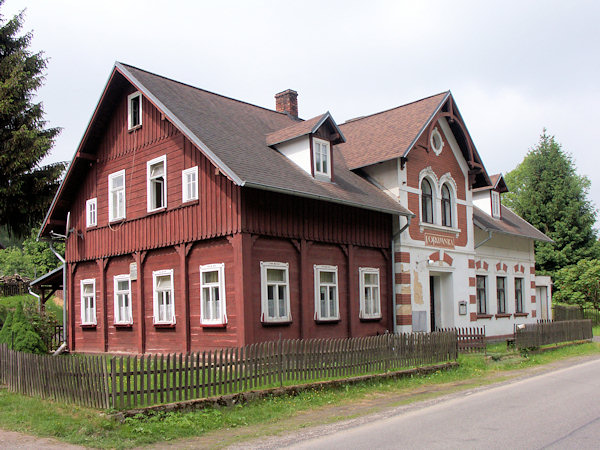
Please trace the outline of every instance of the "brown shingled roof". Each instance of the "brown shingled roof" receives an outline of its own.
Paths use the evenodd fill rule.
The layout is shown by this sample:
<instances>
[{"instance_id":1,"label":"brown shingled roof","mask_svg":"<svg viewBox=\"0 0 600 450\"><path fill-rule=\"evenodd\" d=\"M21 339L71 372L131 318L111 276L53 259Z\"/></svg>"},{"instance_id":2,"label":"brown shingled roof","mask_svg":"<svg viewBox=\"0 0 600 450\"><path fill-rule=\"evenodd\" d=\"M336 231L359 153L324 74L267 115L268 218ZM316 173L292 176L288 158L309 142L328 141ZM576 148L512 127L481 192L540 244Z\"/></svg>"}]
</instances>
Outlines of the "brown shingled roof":
<instances>
[{"instance_id":1,"label":"brown shingled roof","mask_svg":"<svg viewBox=\"0 0 600 450\"><path fill-rule=\"evenodd\" d=\"M499 219L492 217L477 207L473 205L473 218L474 224L484 231L496 232L523 237L545 242L554 242L550 238L523 219L508 208L502 205L501 208L501 218Z\"/></svg>"},{"instance_id":2,"label":"brown shingled roof","mask_svg":"<svg viewBox=\"0 0 600 450\"><path fill-rule=\"evenodd\" d=\"M276 131L267 135L266 144L271 146L288 141L301 136L316 132L325 122L329 121L332 126L336 129L340 136L337 140L333 142L335 144L345 142L344 136L329 112L325 113L310 119L297 123Z\"/></svg>"},{"instance_id":3,"label":"brown shingled roof","mask_svg":"<svg viewBox=\"0 0 600 450\"><path fill-rule=\"evenodd\" d=\"M428 123L450 94L448 91L382 112L352 120L339 126L348 141L340 147L350 169L355 169L402 156L409 149Z\"/></svg>"}]
</instances>

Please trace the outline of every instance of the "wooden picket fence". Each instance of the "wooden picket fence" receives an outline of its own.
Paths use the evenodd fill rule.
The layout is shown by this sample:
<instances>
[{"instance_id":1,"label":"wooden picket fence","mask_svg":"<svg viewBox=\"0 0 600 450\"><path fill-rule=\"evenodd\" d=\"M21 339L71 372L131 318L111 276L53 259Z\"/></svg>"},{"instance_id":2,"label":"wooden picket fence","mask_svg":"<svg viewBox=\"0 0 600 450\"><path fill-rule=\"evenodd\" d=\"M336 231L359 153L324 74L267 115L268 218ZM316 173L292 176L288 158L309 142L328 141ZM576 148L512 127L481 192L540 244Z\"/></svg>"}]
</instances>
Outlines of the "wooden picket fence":
<instances>
[{"instance_id":1,"label":"wooden picket fence","mask_svg":"<svg viewBox=\"0 0 600 450\"><path fill-rule=\"evenodd\" d=\"M107 369L106 358L102 356L95 356L73 355L58 357L53 357L49 355L37 355L10 350L6 344L0 344L0 382L8 387L9 391L27 395L53 399L59 401L103 409L110 407L108 383L110 373Z\"/></svg>"},{"instance_id":2,"label":"wooden picket fence","mask_svg":"<svg viewBox=\"0 0 600 450\"><path fill-rule=\"evenodd\" d=\"M458 352L462 353L485 352L487 348L485 325L482 327L472 327L450 328L442 328L437 331L455 331L457 334L457 338Z\"/></svg>"},{"instance_id":3,"label":"wooden picket fence","mask_svg":"<svg viewBox=\"0 0 600 450\"><path fill-rule=\"evenodd\" d=\"M66 357L27 355L9 350L5 345L0 347L0 380L12 391L70 402L92 407L121 409L216 396L286 385L296 385L318 380L348 377L455 360L457 356L457 335L455 331L433 333L391 334L363 338L300 340L284 340L255 344L244 347L185 354L151 355L110 357L73 355Z\"/></svg>"},{"instance_id":4,"label":"wooden picket fence","mask_svg":"<svg viewBox=\"0 0 600 450\"><path fill-rule=\"evenodd\" d=\"M592 321L589 319L581 320L561 321L520 325L515 325L515 344L518 349L522 349L537 348L543 345L572 341L592 339Z\"/></svg>"}]
</instances>

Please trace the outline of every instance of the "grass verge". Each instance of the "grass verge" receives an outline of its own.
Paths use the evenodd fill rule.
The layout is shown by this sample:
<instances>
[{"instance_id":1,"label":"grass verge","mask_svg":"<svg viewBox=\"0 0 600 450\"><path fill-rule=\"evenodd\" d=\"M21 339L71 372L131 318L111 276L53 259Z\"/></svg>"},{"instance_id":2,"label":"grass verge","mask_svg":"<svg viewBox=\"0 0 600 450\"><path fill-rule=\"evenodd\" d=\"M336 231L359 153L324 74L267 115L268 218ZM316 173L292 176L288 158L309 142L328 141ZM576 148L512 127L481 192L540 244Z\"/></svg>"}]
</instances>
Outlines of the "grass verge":
<instances>
[{"instance_id":1,"label":"grass verge","mask_svg":"<svg viewBox=\"0 0 600 450\"><path fill-rule=\"evenodd\" d=\"M417 377L393 380L377 380L339 388L304 392L294 397L275 397L227 408L214 408L184 413L175 412L158 414L151 417L137 417L126 419L122 424L97 411L9 393L4 389L0 389L0 428L46 437L53 437L69 443L101 448L127 448L172 440L202 436L212 431L276 423L304 411L316 410L332 405L352 403L373 396L389 397L399 395L404 399L400 403L422 400L423 396L415 396L410 393L423 387L451 386L459 381L463 387L479 386L497 381L507 372L548 363L566 358L600 353L600 344L590 343L562 348L544 353L525 356L499 348L493 348L495 354L505 353L503 358L497 358L481 355L460 355L460 366L454 369Z\"/></svg>"}]
</instances>

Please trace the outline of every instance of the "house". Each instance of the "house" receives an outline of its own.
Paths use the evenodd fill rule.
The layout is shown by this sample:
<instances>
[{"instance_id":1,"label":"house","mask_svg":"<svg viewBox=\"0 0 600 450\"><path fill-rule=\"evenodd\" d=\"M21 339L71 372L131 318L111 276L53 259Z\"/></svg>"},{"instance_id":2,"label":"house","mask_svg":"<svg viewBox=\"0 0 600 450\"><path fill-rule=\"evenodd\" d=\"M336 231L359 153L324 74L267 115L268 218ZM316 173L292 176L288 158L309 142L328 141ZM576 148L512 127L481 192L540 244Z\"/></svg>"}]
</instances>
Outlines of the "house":
<instances>
[{"instance_id":1,"label":"house","mask_svg":"<svg viewBox=\"0 0 600 450\"><path fill-rule=\"evenodd\" d=\"M40 238L66 238L65 289L68 343L70 351L148 353L196 351L284 338L319 338L363 336L394 331L424 331L441 327L486 324L495 335L507 334L515 323L536 320L533 240L548 238L501 205L501 194L506 188L501 176L489 177L449 92L339 125L328 111L309 120L299 120L297 93L289 89L276 95L276 111L212 93L117 62L42 226Z\"/></svg>"}]
</instances>

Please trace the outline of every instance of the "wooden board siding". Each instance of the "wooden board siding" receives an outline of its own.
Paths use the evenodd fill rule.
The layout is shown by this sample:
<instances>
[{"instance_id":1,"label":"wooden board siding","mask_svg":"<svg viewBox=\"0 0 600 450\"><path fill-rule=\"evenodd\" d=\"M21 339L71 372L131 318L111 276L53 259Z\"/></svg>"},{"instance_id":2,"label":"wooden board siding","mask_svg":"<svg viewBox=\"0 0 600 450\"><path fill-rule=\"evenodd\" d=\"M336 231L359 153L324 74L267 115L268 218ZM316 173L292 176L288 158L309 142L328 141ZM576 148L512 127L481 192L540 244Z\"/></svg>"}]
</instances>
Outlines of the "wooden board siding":
<instances>
[{"instance_id":1,"label":"wooden board siding","mask_svg":"<svg viewBox=\"0 0 600 450\"><path fill-rule=\"evenodd\" d=\"M312 240L316 241L358 245L382 248L388 248L390 244L392 219L388 214L346 206L338 204L271 192L245 188L242 192L242 231L270 236Z\"/></svg>"},{"instance_id":2,"label":"wooden board siding","mask_svg":"<svg viewBox=\"0 0 600 450\"><path fill-rule=\"evenodd\" d=\"M148 250L181 243L231 234L240 229L239 206L239 188L217 170L207 158L167 121L162 119L157 110L144 99L143 106L143 126L132 132L127 131L126 95L107 125L105 137L99 144L98 160L90 163L90 169L78 195L71 208L71 224L82 236L71 235L67 245L66 257L69 262L86 260L129 253L139 250ZM147 161L166 154L167 178L167 211L147 213ZM108 174L125 169L126 199L126 219L120 222L108 224ZM199 201L182 204L182 170L197 165L199 169L198 178ZM86 229L85 206L86 199L97 197L97 210L98 226Z\"/></svg>"}]
</instances>

